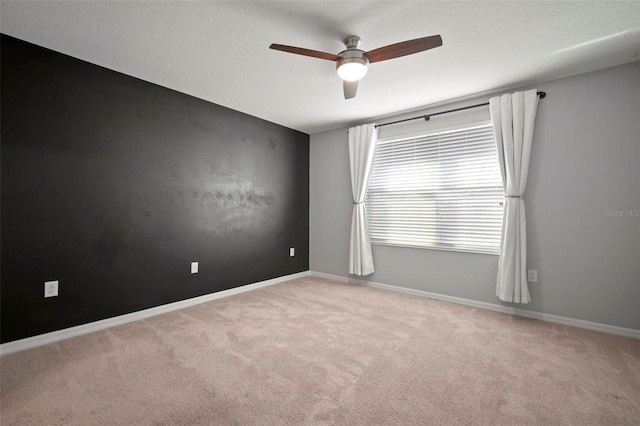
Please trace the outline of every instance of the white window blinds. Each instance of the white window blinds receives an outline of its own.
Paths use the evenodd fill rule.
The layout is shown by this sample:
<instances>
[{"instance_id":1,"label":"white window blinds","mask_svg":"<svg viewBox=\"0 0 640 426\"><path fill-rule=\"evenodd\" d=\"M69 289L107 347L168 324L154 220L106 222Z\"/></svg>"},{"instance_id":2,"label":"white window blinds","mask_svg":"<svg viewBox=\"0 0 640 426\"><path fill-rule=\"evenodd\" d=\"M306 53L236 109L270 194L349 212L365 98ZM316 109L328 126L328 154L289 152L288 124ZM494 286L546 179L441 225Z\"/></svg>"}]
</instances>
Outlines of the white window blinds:
<instances>
[{"instance_id":1,"label":"white window blinds","mask_svg":"<svg viewBox=\"0 0 640 426\"><path fill-rule=\"evenodd\" d=\"M495 254L499 255L504 195L491 122L483 122L460 129L445 131L414 137L378 142L374 166L368 190L366 203L372 243Z\"/></svg>"}]
</instances>

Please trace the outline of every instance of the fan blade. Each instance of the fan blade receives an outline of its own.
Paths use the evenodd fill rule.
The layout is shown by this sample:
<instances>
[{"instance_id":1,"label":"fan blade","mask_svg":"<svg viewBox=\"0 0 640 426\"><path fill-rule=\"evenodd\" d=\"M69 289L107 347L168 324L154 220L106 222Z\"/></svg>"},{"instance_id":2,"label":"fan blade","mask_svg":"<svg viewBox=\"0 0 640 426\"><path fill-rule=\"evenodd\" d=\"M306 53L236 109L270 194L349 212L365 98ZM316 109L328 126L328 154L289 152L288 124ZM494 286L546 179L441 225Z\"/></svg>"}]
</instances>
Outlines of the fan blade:
<instances>
[{"instance_id":1,"label":"fan blade","mask_svg":"<svg viewBox=\"0 0 640 426\"><path fill-rule=\"evenodd\" d=\"M357 91L358 85L358 81L343 81L343 88L345 99L350 99L355 97Z\"/></svg>"},{"instance_id":2,"label":"fan blade","mask_svg":"<svg viewBox=\"0 0 640 426\"><path fill-rule=\"evenodd\" d=\"M379 48L365 53L371 63L387 60L404 56L441 46L442 44L442 40L440 35L430 36L406 41Z\"/></svg>"},{"instance_id":3,"label":"fan blade","mask_svg":"<svg viewBox=\"0 0 640 426\"><path fill-rule=\"evenodd\" d=\"M311 57L329 60L333 61L337 61L340 57L336 55L319 51L302 48L284 45L276 44L271 44L269 49L272 49Z\"/></svg>"}]
</instances>

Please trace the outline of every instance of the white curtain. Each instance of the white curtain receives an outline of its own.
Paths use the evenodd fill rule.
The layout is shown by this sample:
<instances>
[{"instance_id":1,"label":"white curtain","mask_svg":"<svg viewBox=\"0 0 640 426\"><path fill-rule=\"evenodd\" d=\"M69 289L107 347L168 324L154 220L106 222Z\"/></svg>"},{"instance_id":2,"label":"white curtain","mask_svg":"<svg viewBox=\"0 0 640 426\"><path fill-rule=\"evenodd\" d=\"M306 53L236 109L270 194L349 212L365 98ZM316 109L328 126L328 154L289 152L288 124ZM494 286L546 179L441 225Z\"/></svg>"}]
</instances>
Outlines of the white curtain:
<instances>
[{"instance_id":1,"label":"white curtain","mask_svg":"<svg viewBox=\"0 0 640 426\"><path fill-rule=\"evenodd\" d=\"M504 302L527 303L531 300L527 282L526 222L524 196L526 186L538 99L537 89L494 97L490 99L490 109L505 194L501 248L501 255L499 259L496 295Z\"/></svg>"},{"instance_id":2,"label":"white curtain","mask_svg":"<svg viewBox=\"0 0 640 426\"><path fill-rule=\"evenodd\" d=\"M366 211L364 202L373 165L378 132L375 123L350 128L348 133L350 166L353 200L352 223L351 227L350 242L349 273L357 275L368 275L374 272L374 265L368 227Z\"/></svg>"}]
</instances>

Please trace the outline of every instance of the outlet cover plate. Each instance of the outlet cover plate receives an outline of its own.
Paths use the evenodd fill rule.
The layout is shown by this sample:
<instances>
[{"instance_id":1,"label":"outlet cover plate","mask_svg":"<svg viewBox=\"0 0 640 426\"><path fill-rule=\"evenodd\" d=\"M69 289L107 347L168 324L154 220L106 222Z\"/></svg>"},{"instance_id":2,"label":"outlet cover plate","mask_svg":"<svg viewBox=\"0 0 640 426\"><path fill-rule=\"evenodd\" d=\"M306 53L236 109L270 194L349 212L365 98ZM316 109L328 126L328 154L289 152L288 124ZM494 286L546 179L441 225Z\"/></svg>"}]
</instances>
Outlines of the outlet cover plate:
<instances>
[{"instance_id":1,"label":"outlet cover plate","mask_svg":"<svg viewBox=\"0 0 640 426\"><path fill-rule=\"evenodd\" d=\"M294 257L295 255L295 249L296 248L292 247L289 249L289 253L290 257Z\"/></svg>"},{"instance_id":2,"label":"outlet cover plate","mask_svg":"<svg viewBox=\"0 0 640 426\"><path fill-rule=\"evenodd\" d=\"M198 262L191 262L191 273L194 274L198 273L198 267L199 269Z\"/></svg>"},{"instance_id":3,"label":"outlet cover plate","mask_svg":"<svg viewBox=\"0 0 640 426\"><path fill-rule=\"evenodd\" d=\"M528 282L530 282L537 283L538 281L537 270L528 270Z\"/></svg>"},{"instance_id":4,"label":"outlet cover plate","mask_svg":"<svg viewBox=\"0 0 640 426\"><path fill-rule=\"evenodd\" d=\"M44 296L45 298L58 296L58 287L59 283L56 279L56 281L48 281L44 283Z\"/></svg>"}]
</instances>

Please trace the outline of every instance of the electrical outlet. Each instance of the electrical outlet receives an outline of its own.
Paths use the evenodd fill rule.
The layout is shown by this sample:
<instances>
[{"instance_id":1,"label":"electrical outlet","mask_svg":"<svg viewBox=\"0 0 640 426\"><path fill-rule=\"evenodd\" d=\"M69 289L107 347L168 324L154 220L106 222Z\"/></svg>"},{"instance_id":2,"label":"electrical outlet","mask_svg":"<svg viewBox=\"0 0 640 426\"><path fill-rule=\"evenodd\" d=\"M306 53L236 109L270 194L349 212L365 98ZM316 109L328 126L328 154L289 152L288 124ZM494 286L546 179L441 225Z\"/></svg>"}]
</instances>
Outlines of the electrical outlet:
<instances>
[{"instance_id":1,"label":"electrical outlet","mask_svg":"<svg viewBox=\"0 0 640 426\"><path fill-rule=\"evenodd\" d=\"M295 248L291 247L289 250L289 253L290 257L294 257L295 253Z\"/></svg>"},{"instance_id":2,"label":"electrical outlet","mask_svg":"<svg viewBox=\"0 0 640 426\"><path fill-rule=\"evenodd\" d=\"M537 270L528 270L528 281L531 282L535 283L538 282Z\"/></svg>"},{"instance_id":3,"label":"electrical outlet","mask_svg":"<svg viewBox=\"0 0 640 426\"><path fill-rule=\"evenodd\" d=\"M56 279L56 281L48 281L44 283L44 296L45 298L58 296L58 287L59 283Z\"/></svg>"},{"instance_id":4,"label":"electrical outlet","mask_svg":"<svg viewBox=\"0 0 640 426\"><path fill-rule=\"evenodd\" d=\"M198 262L191 262L191 274L195 274L198 273Z\"/></svg>"}]
</instances>

